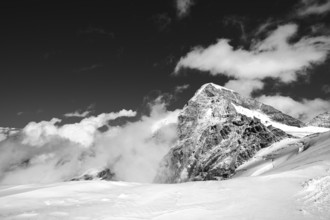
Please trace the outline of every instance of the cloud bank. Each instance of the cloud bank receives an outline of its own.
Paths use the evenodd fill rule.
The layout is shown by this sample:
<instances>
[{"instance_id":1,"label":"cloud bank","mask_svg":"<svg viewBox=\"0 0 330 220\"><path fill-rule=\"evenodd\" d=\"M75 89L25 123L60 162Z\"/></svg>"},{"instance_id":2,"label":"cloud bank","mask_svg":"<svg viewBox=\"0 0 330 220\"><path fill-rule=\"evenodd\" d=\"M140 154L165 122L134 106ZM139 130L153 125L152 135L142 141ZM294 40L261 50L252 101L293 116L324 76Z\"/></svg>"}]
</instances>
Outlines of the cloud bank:
<instances>
[{"instance_id":1,"label":"cloud bank","mask_svg":"<svg viewBox=\"0 0 330 220\"><path fill-rule=\"evenodd\" d=\"M101 170L107 167L116 174L115 178L122 181L151 182L155 174L159 162L168 151L170 146L175 142L177 137L176 126L176 121L179 110L173 111L166 110L166 104L158 100L150 105L150 114L143 116L135 122L128 122L121 126L109 126L107 121L122 117L134 117L137 113L128 109L113 113L106 113L82 119L79 123L62 125L57 124L61 119L54 119L37 123L31 122L17 134L0 142L0 184L46 183L69 180L82 174L88 170ZM102 133L98 128L102 126L108 126L108 130Z\"/></svg>"},{"instance_id":2,"label":"cloud bank","mask_svg":"<svg viewBox=\"0 0 330 220\"><path fill-rule=\"evenodd\" d=\"M42 146L49 142L55 136L57 136L79 144L84 147L90 147L94 140L98 128L104 125L106 125L109 120L113 120L120 117L134 117L136 114L136 112L129 110L121 110L120 112L114 113L103 113L97 116L93 116L82 120L78 123L73 124L69 124L61 126L56 126L56 123L62 122L60 119L54 118L49 121L43 121L38 123L34 122L30 122L28 125L23 128L24 138L22 142L24 144L28 144L34 146Z\"/></svg>"}]
</instances>

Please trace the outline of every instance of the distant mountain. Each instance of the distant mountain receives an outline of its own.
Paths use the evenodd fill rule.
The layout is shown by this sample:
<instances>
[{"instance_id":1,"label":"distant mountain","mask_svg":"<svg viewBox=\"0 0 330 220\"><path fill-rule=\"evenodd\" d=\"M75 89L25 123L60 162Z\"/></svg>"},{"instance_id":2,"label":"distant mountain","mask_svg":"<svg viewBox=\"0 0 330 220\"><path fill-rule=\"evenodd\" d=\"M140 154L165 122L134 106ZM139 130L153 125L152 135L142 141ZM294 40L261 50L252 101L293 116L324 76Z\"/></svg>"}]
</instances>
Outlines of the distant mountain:
<instances>
[{"instance_id":1,"label":"distant mountain","mask_svg":"<svg viewBox=\"0 0 330 220\"><path fill-rule=\"evenodd\" d=\"M311 126L315 126L320 127L330 128L330 112L325 112L323 113L319 115L318 115L312 119L312 120L307 123L307 125Z\"/></svg>"},{"instance_id":2,"label":"distant mountain","mask_svg":"<svg viewBox=\"0 0 330 220\"><path fill-rule=\"evenodd\" d=\"M259 102L253 99L247 98L242 96L236 92L214 84L209 83L202 86L184 108L179 116L178 124L179 140L170 150L161 163L154 182L166 183L170 183L201 180L218 180L230 178L235 172L236 168L251 158L261 149L269 146L278 141L292 136L278 128L285 127L303 127L304 123L285 114L268 105Z\"/></svg>"}]
</instances>

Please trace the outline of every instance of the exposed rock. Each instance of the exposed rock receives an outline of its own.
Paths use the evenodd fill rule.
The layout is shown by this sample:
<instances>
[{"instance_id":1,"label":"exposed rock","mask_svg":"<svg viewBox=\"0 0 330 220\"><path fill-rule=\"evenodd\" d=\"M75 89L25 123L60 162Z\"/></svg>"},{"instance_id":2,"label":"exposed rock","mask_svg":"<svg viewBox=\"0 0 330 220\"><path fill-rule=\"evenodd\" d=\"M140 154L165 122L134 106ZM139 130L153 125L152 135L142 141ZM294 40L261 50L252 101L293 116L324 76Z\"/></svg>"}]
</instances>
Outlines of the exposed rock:
<instances>
[{"instance_id":1,"label":"exposed rock","mask_svg":"<svg viewBox=\"0 0 330 220\"><path fill-rule=\"evenodd\" d=\"M308 126L314 126L321 127L330 128L330 112L327 112L323 113L319 115L318 115L312 119L312 120L307 123Z\"/></svg>"},{"instance_id":2,"label":"exposed rock","mask_svg":"<svg viewBox=\"0 0 330 220\"><path fill-rule=\"evenodd\" d=\"M101 180L106 180L111 181L109 180L114 180L115 174L111 172L112 171L108 168L105 169L100 171L94 171L96 170L90 171L88 171L82 175L78 177L73 178L69 181L75 181L92 180L98 179Z\"/></svg>"},{"instance_id":3,"label":"exposed rock","mask_svg":"<svg viewBox=\"0 0 330 220\"><path fill-rule=\"evenodd\" d=\"M229 178L235 174L235 169L243 163L251 158L261 149L267 147L273 143L290 136L281 130L273 127L264 125L258 118L251 118L237 112L234 105L243 107L250 110L255 110L268 116L271 120L292 126L303 126L302 122L284 114L270 106L265 105L255 100L242 97L238 93L213 84L206 84L200 89L184 108L179 117L178 127L179 137L178 141L164 158L160 166L154 182L167 183L202 180L220 180Z\"/></svg>"}]
</instances>

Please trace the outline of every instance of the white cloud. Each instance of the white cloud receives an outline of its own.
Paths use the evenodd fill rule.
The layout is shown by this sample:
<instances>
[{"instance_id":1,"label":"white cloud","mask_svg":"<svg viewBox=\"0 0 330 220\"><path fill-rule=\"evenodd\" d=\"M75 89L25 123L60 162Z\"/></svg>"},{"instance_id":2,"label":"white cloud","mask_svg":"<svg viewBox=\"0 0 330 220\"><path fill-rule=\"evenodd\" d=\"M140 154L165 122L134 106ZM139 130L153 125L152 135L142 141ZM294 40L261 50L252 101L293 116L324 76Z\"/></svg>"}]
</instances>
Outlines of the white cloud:
<instances>
[{"instance_id":1,"label":"white cloud","mask_svg":"<svg viewBox=\"0 0 330 220\"><path fill-rule=\"evenodd\" d=\"M295 100L290 97L282 96L278 95L274 96L268 96L262 95L264 96L259 97L259 101L272 106L287 114L299 119L303 121L307 121L311 119L317 115L326 111L330 109L330 101L324 100L317 98L312 100L304 99L300 101Z\"/></svg>"},{"instance_id":2,"label":"white cloud","mask_svg":"<svg viewBox=\"0 0 330 220\"><path fill-rule=\"evenodd\" d=\"M66 113L62 116L69 118L75 117L76 118L84 118L91 114L91 113L95 106L96 105L93 104L89 105L85 111L83 111L80 109L73 112Z\"/></svg>"},{"instance_id":3,"label":"white cloud","mask_svg":"<svg viewBox=\"0 0 330 220\"><path fill-rule=\"evenodd\" d=\"M113 120L119 117L134 117L136 114L136 112L129 110L121 110L120 112L114 113L103 113L97 116L92 116L88 118L82 119L79 123L71 124L67 124L62 126L58 126L55 124L62 121L60 119L54 118L50 121L43 121L38 123L34 122L30 122L28 125L23 128L23 132L25 136L22 143L34 146L42 146L49 142L56 136L67 139L73 142L78 143L85 147L89 147L93 144L95 135L99 127L106 125L109 120Z\"/></svg>"},{"instance_id":4,"label":"white cloud","mask_svg":"<svg viewBox=\"0 0 330 220\"><path fill-rule=\"evenodd\" d=\"M176 6L178 17L182 18L188 15L190 11L191 6L194 4L194 0L176 0Z\"/></svg>"},{"instance_id":5,"label":"white cloud","mask_svg":"<svg viewBox=\"0 0 330 220\"><path fill-rule=\"evenodd\" d=\"M6 139L7 137L5 134L1 133L0 134L0 142Z\"/></svg>"},{"instance_id":6,"label":"white cloud","mask_svg":"<svg viewBox=\"0 0 330 220\"><path fill-rule=\"evenodd\" d=\"M258 90L263 88L264 84L264 83L258 80L230 80L224 85L225 87L233 90L241 94L241 95L249 97L254 90Z\"/></svg>"},{"instance_id":7,"label":"white cloud","mask_svg":"<svg viewBox=\"0 0 330 220\"><path fill-rule=\"evenodd\" d=\"M108 131L106 135L101 136L97 143L97 150L95 160L91 162L97 164L101 161L106 161L99 158L105 157L109 167L115 172L120 180L139 182L151 182L155 176L159 163L174 143L177 138L177 129L176 131L177 116L180 110L172 111L166 111L165 105L159 103L151 107L152 109L150 116L143 116L140 121L127 124L126 126L113 128Z\"/></svg>"},{"instance_id":8,"label":"white cloud","mask_svg":"<svg viewBox=\"0 0 330 220\"><path fill-rule=\"evenodd\" d=\"M260 34L267 33L272 27L277 26L279 22L278 20L274 20L273 18L268 18L267 20L262 23L253 31L253 35L255 36L259 36Z\"/></svg>"},{"instance_id":9,"label":"white cloud","mask_svg":"<svg viewBox=\"0 0 330 220\"><path fill-rule=\"evenodd\" d=\"M6 129L7 128L4 128L0 127L0 142L6 139L7 138Z\"/></svg>"},{"instance_id":10,"label":"white cloud","mask_svg":"<svg viewBox=\"0 0 330 220\"><path fill-rule=\"evenodd\" d=\"M206 48L196 47L178 62L175 71L178 72L183 67L196 69L204 71L209 71L213 75L224 75L238 79L247 79L252 80L259 79L263 79L267 77L277 78L284 82L291 82L295 80L298 74L303 74L305 69L312 65L324 62L330 49L330 38L326 37L303 37L297 43L290 44L287 40L296 35L298 27L294 24L289 24L280 26L265 39L252 46L250 50L240 49L235 49L229 44L229 40L224 39L220 39L217 43Z\"/></svg>"},{"instance_id":11,"label":"white cloud","mask_svg":"<svg viewBox=\"0 0 330 220\"><path fill-rule=\"evenodd\" d=\"M66 113L65 112L64 117L68 117L68 118L72 117L83 118L89 115L90 113L90 111L85 111L83 112L77 111L74 112Z\"/></svg>"},{"instance_id":12,"label":"white cloud","mask_svg":"<svg viewBox=\"0 0 330 220\"><path fill-rule=\"evenodd\" d=\"M7 139L7 137L14 134L18 132L18 130L14 128L4 127L0 127L0 142L6 139Z\"/></svg>"},{"instance_id":13,"label":"white cloud","mask_svg":"<svg viewBox=\"0 0 330 220\"><path fill-rule=\"evenodd\" d=\"M302 0L299 6L296 11L296 14L303 17L311 15L322 15L330 12L330 0L321 1L315 0Z\"/></svg>"},{"instance_id":14,"label":"white cloud","mask_svg":"<svg viewBox=\"0 0 330 220\"><path fill-rule=\"evenodd\" d=\"M37 123L31 122L23 129L17 138L9 138L0 143L0 184L9 184L45 183L68 180L81 174L90 169L102 169L107 167L116 173L116 178L123 181L152 182L160 161L177 139L177 116L180 110L168 111L162 98L157 98L150 106L150 114L141 116L139 120L127 123L121 126L110 126L108 131L102 132L97 129L108 121L120 117L129 117L134 116L136 112L124 110L116 113L103 114L83 119L80 123L58 126L59 119L54 119Z\"/></svg>"},{"instance_id":15,"label":"white cloud","mask_svg":"<svg viewBox=\"0 0 330 220\"><path fill-rule=\"evenodd\" d=\"M188 84L182 84L184 85L177 86L175 87L175 91L173 92L177 93L181 93L185 90L189 88L191 86Z\"/></svg>"}]
</instances>

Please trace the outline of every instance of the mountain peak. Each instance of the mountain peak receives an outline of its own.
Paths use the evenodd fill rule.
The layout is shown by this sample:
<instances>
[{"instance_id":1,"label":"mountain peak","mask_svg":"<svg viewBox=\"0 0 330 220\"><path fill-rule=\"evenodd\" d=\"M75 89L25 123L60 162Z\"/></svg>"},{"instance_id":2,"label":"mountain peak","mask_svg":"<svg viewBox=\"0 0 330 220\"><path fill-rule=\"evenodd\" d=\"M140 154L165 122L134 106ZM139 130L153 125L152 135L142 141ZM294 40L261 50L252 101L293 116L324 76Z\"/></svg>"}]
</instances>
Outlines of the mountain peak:
<instances>
[{"instance_id":1,"label":"mountain peak","mask_svg":"<svg viewBox=\"0 0 330 220\"><path fill-rule=\"evenodd\" d=\"M236 111L247 109L255 112L255 115L259 115L261 114L265 116L264 118L269 118L269 120L283 124L296 127L300 127L304 126L304 123L290 116L285 114L271 106L262 103L254 99L245 97L241 95L235 91L212 83L207 83L201 86L201 87L189 101L188 106L192 103L196 103L204 105L207 107L217 105L218 109L217 110L222 112L232 110Z\"/></svg>"},{"instance_id":2,"label":"mountain peak","mask_svg":"<svg viewBox=\"0 0 330 220\"><path fill-rule=\"evenodd\" d=\"M315 117L310 121L307 124L307 125L312 126L321 127L330 128L330 112L325 112L321 114L320 114Z\"/></svg>"},{"instance_id":3,"label":"mountain peak","mask_svg":"<svg viewBox=\"0 0 330 220\"><path fill-rule=\"evenodd\" d=\"M200 89L203 90L212 88L212 87L219 90L224 90L234 92L234 90L229 89L225 87L215 84L210 82L211 83L207 83L203 85L202 85Z\"/></svg>"},{"instance_id":4,"label":"mountain peak","mask_svg":"<svg viewBox=\"0 0 330 220\"><path fill-rule=\"evenodd\" d=\"M206 83L200 87L195 94L191 99L192 100L196 100L196 98L200 95L204 93L208 94L212 94L215 91L219 92L222 91L234 93L236 93L236 92L232 90L216 84L212 83Z\"/></svg>"}]
</instances>

